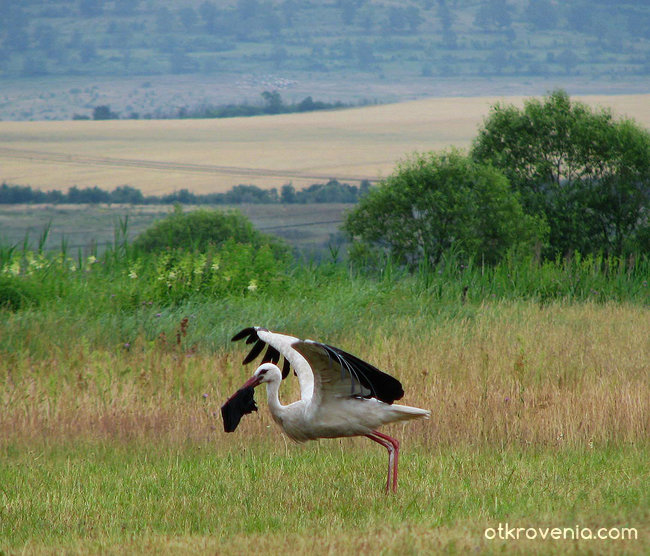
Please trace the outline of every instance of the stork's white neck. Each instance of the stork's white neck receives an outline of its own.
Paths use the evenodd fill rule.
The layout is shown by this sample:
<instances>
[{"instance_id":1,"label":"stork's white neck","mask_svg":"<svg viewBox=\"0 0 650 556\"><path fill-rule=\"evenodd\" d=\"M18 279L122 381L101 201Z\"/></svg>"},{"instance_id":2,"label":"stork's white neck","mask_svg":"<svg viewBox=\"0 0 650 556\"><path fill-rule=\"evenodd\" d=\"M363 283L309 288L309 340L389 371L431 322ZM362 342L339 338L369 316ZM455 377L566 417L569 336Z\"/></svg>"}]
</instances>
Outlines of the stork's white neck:
<instances>
[{"instance_id":1,"label":"stork's white neck","mask_svg":"<svg viewBox=\"0 0 650 556\"><path fill-rule=\"evenodd\" d=\"M286 406L282 405L279 399L279 394L280 380L273 380L267 383L267 398L269 409L272 415L277 418L282 416L283 411L285 410Z\"/></svg>"}]
</instances>

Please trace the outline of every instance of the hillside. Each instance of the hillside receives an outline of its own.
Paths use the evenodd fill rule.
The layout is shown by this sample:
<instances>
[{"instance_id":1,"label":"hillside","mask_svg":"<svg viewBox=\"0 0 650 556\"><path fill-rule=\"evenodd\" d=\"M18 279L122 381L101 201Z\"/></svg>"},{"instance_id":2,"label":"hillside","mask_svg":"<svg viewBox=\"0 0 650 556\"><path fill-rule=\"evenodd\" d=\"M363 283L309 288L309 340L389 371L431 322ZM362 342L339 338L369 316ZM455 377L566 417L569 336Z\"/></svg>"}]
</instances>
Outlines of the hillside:
<instances>
[{"instance_id":1,"label":"hillside","mask_svg":"<svg viewBox=\"0 0 650 556\"><path fill-rule=\"evenodd\" d=\"M641 0L560 3L547 0L487 0L483 1L435 0L404 1L338 0L327 3L316 2L241 0L234 2L159 0L55 0L48 2L2 2L3 16L0 20L0 75L5 83L0 100L0 119L55 119L90 114L96 105L109 102L121 117L156 117L172 115L178 107L237 102L259 102L263 90L278 90L293 101L309 95L328 101L391 101L428 95L441 82L452 82L466 94L489 94L485 82L497 81L512 94L525 83L578 83L583 92L604 92L614 84L634 93L650 72L650 4ZM456 95L453 84L445 92ZM162 84L173 83L171 90Z\"/></svg>"}]
</instances>

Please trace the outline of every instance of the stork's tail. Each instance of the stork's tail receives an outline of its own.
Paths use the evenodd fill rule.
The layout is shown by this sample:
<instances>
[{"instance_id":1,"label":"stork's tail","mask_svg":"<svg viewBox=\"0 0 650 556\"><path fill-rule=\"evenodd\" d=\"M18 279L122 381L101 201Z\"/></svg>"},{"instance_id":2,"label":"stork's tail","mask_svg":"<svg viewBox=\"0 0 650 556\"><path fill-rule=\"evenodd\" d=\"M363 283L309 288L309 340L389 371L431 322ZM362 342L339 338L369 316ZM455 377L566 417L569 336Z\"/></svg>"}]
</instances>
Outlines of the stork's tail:
<instances>
[{"instance_id":1,"label":"stork's tail","mask_svg":"<svg viewBox=\"0 0 650 556\"><path fill-rule=\"evenodd\" d=\"M392 404L391 408L394 412L397 418L396 420L402 421L402 420L425 419L429 419L431 414L429 410L422 409L408 406L396 404Z\"/></svg>"}]
</instances>

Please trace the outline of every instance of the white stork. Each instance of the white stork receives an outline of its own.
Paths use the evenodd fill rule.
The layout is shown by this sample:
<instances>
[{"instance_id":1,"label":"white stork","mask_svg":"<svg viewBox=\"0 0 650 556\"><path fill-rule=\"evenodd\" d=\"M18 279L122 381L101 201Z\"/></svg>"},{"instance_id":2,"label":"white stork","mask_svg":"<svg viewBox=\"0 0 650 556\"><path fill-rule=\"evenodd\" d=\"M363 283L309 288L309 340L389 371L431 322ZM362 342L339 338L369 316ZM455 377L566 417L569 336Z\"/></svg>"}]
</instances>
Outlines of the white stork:
<instances>
[{"instance_id":1,"label":"white stork","mask_svg":"<svg viewBox=\"0 0 650 556\"><path fill-rule=\"evenodd\" d=\"M399 381L366 362L340 349L321 343L272 332L262 327L249 327L232 337L232 341L245 340L247 344L255 343L242 364L250 363L268 346L261 364L250 379L221 407L226 432L234 431L243 415L257 409L253 397L253 388L266 382L269 409L274 420L292 440L299 442L321 438L365 436L385 447L389 456L386 492L390 492L391 480L393 493L397 488L399 441L376 430L380 426L388 423L430 417L430 411L392 403L405 395ZM301 399L286 406L280 403L278 392L282 379L287 377L292 367L300 383ZM282 355L284 359L282 372L277 365Z\"/></svg>"}]
</instances>

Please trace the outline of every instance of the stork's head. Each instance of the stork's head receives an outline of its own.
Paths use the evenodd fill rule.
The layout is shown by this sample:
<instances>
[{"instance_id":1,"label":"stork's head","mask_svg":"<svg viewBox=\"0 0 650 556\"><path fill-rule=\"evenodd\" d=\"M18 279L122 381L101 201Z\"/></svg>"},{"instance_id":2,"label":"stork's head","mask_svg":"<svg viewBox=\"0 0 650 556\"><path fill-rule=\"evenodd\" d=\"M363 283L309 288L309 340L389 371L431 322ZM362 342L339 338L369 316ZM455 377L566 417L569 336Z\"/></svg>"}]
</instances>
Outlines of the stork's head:
<instances>
[{"instance_id":1,"label":"stork's head","mask_svg":"<svg viewBox=\"0 0 650 556\"><path fill-rule=\"evenodd\" d=\"M275 381L280 382L282 379L282 374L279 368L274 363L264 363L259 366L251 378L246 382L242 388L251 387L255 387L264 382L273 382Z\"/></svg>"}]
</instances>

